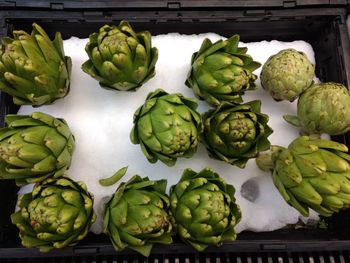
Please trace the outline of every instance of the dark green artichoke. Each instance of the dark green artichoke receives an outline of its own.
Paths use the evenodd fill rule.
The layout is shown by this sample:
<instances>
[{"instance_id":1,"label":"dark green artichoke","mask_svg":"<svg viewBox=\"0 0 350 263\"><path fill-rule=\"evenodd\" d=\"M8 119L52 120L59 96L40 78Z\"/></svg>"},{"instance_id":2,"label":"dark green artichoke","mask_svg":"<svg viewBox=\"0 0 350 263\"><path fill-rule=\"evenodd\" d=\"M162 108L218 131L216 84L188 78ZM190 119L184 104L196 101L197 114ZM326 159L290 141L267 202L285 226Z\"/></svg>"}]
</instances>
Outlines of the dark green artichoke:
<instances>
[{"instance_id":1,"label":"dark green artichoke","mask_svg":"<svg viewBox=\"0 0 350 263\"><path fill-rule=\"evenodd\" d=\"M199 135L203 128L200 115L196 110L197 106L197 102L193 99L186 98L181 94L170 94L160 89L149 93L144 104L135 112L134 119L134 125L130 135L132 143L141 145L141 149L149 161L152 163L156 162L158 159L169 166L175 165L177 157L184 157L189 158L195 153L197 148Z\"/></svg>"},{"instance_id":2,"label":"dark green artichoke","mask_svg":"<svg viewBox=\"0 0 350 263\"><path fill-rule=\"evenodd\" d=\"M272 153L260 155L256 160L258 165L261 169L266 171L271 170L273 182L285 200L303 215L308 217L310 208L324 216L330 216L334 213L342 209L350 207L350 155L346 154L349 150L345 145L328 140L305 136L303 136L296 139L286 148L279 146L272 146Z\"/></svg>"},{"instance_id":3,"label":"dark green artichoke","mask_svg":"<svg viewBox=\"0 0 350 263\"><path fill-rule=\"evenodd\" d=\"M350 94L347 88L341 84L332 82L324 83L314 84L301 95L298 101L297 116L285 115L284 118L288 123L301 128L304 133L311 134L317 134L326 133L330 135L337 135L345 133L350 130Z\"/></svg>"},{"instance_id":4,"label":"dark green artichoke","mask_svg":"<svg viewBox=\"0 0 350 263\"><path fill-rule=\"evenodd\" d=\"M41 27L34 23L31 35L21 30L13 31L14 38L4 37L0 46L0 90L1 90L13 96L13 102L18 105L22 105L27 104L35 106L39 106L45 104L50 104L56 100L67 95L70 85L71 59L64 54L63 44L61 34L57 32L54 40L52 41Z\"/></svg>"},{"instance_id":5,"label":"dark green artichoke","mask_svg":"<svg viewBox=\"0 0 350 263\"><path fill-rule=\"evenodd\" d=\"M58 119L44 113L36 112L29 116L27 115L7 115L5 119L8 127L0 129L0 179L15 179L17 184L20 185L39 182L49 177L61 177L70 165L75 143L74 138L66 122L62 119Z\"/></svg>"},{"instance_id":6,"label":"dark green artichoke","mask_svg":"<svg viewBox=\"0 0 350 263\"><path fill-rule=\"evenodd\" d=\"M269 149L270 145L268 137L273 131L267 124L269 117L261 112L261 102L257 100L239 105L235 105L225 102L221 104L214 110L210 110L202 115L204 131L201 137L206 146L210 156L215 159L221 160L244 169L247 162L250 158L254 158L262 151Z\"/></svg>"},{"instance_id":7,"label":"dark green artichoke","mask_svg":"<svg viewBox=\"0 0 350 263\"><path fill-rule=\"evenodd\" d=\"M89 36L89 41L85 48L89 58L82 66L83 71L90 75L94 78L99 81L101 87L109 89L124 90L135 90L150 79L155 75L155 67L158 57L158 49L151 46L151 34L147 31L135 33L129 23L122 20L118 26L113 26L105 25L101 27L98 33L94 33Z\"/></svg>"},{"instance_id":8,"label":"dark green artichoke","mask_svg":"<svg viewBox=\"0 0 350 263\"><path fill-rule=\"evenodd\" d=\"M292 102L300 96L300 94L312 85L315 74L315 69L313 64L308 59L305 53L292 49L285 49L270 57L263 66L260 77L262 87L267 90L276 101L287 100Z\"/></svg>"},{"instance_id":9,"label":"dark green artichoke","mask_svg":"<svg viewBox=\"0 0 350 263\"><path fill-rule=\"evenodd\" d=\"M29 248L39 248L41 252L47 252L55 248L61 248L75 245L86 236L92 224L95 220L96 216L93 210L93 196L88 192L85 184L81 182L75 182L65 176L60 178L50 178L35 185L32 193L19 196L18 203L20 210L11 215L12 223L18 227L19 231L19 235L22 241L22 245Z\"/></svg>"},{"instance_id":10,"label":"dark green artichoke","mask_svg":"<svg viewBox=\"0 0 350 263\"><path fill-rule=\"evenodd\" d=\"M241 214L240 207L235 202L234 194L235 190L233 186L226 183L219 175L208 168L204 168L201 172L197 173L190 169L185 170L179 182L170 188L170 213L174 222L174 227L181 238L199 251L203 251L208 245L220 245L227 241L232 241L236 239L236 234L234 228L241 218Z\"/></svg>"},{"instance_id":11,"label":"dark green artichoke","mask_svg":"<svg viewBox=\"0 0 350 263\"><path fill-rule=\"evenodd\" d=\"M213 44L208 38L204 40L199 51L194 53L191 60L191 68L186 81L186 85L194 90L195 95L213 105L218 106L222 101L238 103L242 102L241 96L247 90L252 90L256 88L255 81L258 77L251 73L262 65L254 60L247 54L247 48L238 47L239 41L239 35L234 35L226 40L219 40Z\"/></svg>"},{"instance_id":12,"label":"dark green artichoke","mask_svg":"<svg viewBox=\"0 0 350 263\"><path fill-rule=\"evenodd\" d=\"M115 193L105 206L104 215L104 230L109 236L116 250L121 250L128 247L136 251L145 256L149 256L154 243L168 244L172 243L171 233L172 227L167 211L169 207L169 200L165 193L166 185L166 180L150 181L147 177L143 178L139 176L134 176L127 182L120 185Z\"/></svg>"}]
</instances>

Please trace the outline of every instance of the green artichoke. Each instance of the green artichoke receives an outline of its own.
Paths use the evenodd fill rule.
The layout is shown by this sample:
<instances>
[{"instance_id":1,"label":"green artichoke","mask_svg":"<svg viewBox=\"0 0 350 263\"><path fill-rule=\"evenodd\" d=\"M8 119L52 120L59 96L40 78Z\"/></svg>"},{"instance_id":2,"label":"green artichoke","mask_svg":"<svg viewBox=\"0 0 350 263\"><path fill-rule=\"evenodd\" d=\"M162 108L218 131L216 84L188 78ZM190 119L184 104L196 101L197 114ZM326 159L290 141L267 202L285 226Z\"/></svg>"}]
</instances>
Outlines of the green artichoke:
<instances>
[{"instance_id":1,"label":"green artichoke","mask_svg":"<svg viewBox=\"0 0 350 263\"><path fill-rule=\"evenodd\" d=\"M5 121L9 127L0 128L0 179L15 179L17 184L20 185L39 182L49 177L61 177L70 165L75 143L74 138L66 122L62 119L57 119L49 115L38 112L29 115L7 115Z\"/></svg>"},{"instance_id":2,"label":"green artichoke","mask_svg":"<svg viewBox=\"0 0 350 263\"><path fill-rule=\"evenodd\" d=\"M341 209L350 207L350 155L346 154L348 148L343 144L323 139L306 136L302 136L294 140L287 148L276 146L272 146L272 153L261 155L256 159L258 165L263 171L271 170L273 182L285 200L303 215L308 217L310 208L324 216L330 216Z\"/></svg>"},{"instance_id":3,"label":"green artichoke","mask_svg":"<svg viewBox=\"0 0 350 263\"><path fill-rule=\"evenodd\" d=\"M200 114L196 112L197 102L193 99L186 98L181 94L170 94L158 88L156 91L149 93L144 104L135 112L134 119L134 125L130 135L132 143L141 145L141 149L149 161L152 163L156 162L158 159L169 166L174 166L178 157L183 157L190 158L196 151L198 143L198 138L203 129Z\"/></svg>"},{"instance_id":4,"label":"green artichoke","mask_svg":"<svg viewBox=\"0 0 350 263\"><path fill-rule=\"evenodd\" d=\"M199 51L194 53L191 60L191 67L185 84L194 90L195 95L213 105L217 106L223 101L238 103L242 102L241 96L247 90L252 90L256 88L255 81L258 77L251 73L262 65L254 60L247 54L247 48L238 47L239 41L239 35L234 35L226 40L219 40L213 44L208 38L204 40Z\"/></svg>"},{"instance_id":5,"label":"green artichoke","mask_svg":"<svg viewBox=\"0 0 350 263\"><path fill-rule=\"evenodd\" d=\"M118 26L114 26L105 25L99 29L99 33L94 33L89 36L89 41L85 48L89 58L82 66L83 71L90 75L98 81L101 87L109 89L124 90L135 90L150 79L155 75L155 67L158 57L158 49L151 46L151 34L147 31L135 33L129 23L122 20Z\"/></svg>"},{"instance_id":6,"label":"green artichoke","mask_svg":"<svg viewBox=\"0 0 350 263\"><path fill-rule=\"evenodd\" d=\"M179 182L170 188L170 212L176 231L183 240L193 246L197 251L202 251L209 245L220 245L227 241L232 241L236 239L236 235L234 227L241 219L241 214L240 207L235 202L234 194L235 190L233 186L226 183L219 175L208 168L206 168L197 173L190 169L185 170Z\"/></svg>"},{"instance_id":7,"label":"green artichoke","mask_svg":"<svg viewBox=\"0 0 350 263\"><path fill-rule=\"evenodd\" d=\"M202 115L202 119L204 127L203 133L201 137L205 144L210 156L215 159L221 160L244 169L247 162L250 158L254 158L262 151L269 149L270 145L268 137L273 131L267 124L269 117L261 112L261 103L258 99L241 105L235 105L225 102L221 104L214 110L210 110Z\"/></svg>"},{"instance_id":8,"label":"green artichoke","mask_svg":"<svg viewBox=\"0 0 350 263\"><path fill-rule=\"evenodd\" d=\"M104 215L104 231L109 235L113 245L117 251L128 247L136 251L145 256L149 256L154 243L168 244L172 243L171 233L172 231L172 225L167 211L169 207L169 199L165 194L166 184L166 180L150 181L147 177L143 178L136 175L127 182L120 185L115 193L105 206Z\"/></svg>"},{"instance_id":9,"label":"green artichoke","mask_svg":"<svg viewBox=\"0 0 350 263\"><path fill-rule=\"evenodd\" d=\"M19 231L19 235L22 241L22 245L29 248L39 248L41 252L47 252L55 248L61 248L75 245L86 236L92 224L95 220L96 216L93 210L93 196L88 192L85 184L81 182L75 182L65 176L60 178L50 178L35 185L32 193L19 196L18 203L20 210L11 215L12 223L18 227Z\"/></svg>"},{"instance_id":10,"label":"green artichoke","mask_svg":"<svg viewBox=\"0 0 350 263\"><path fill-rule=\"evenodd\" d=\"M287 122L302 129L302 131L308 134L317 134L326 133L330 135L337 135L345 133L350 130L350 94L346 87L339 83L327 82L329 83L314 84L301 95L298 101L297 116L285 115L284 118Z\"/></svg>"},{"instance_id":11,"label":"green artichoke","mask_svg":"<svg viewBox=\"0 0 350 263\"><path fill-rule=\"evenodd\" d=\"M31 35L21 30L13 32L14 38L3 37L0 47L0 90L1 90L13 96L13 102L18 105L22 105L27 104L35 106L39 106L45 104L50 104L56 100L67 95L70 85L71 59L64 54L63 44L61 34L57 32L54 40L52 41L41 27L34 23Z\"/></svg>"},{"instance_id":12,"label":"green artichoke","mask_svg":"<svg viewBox=\"0 0 350 263\"><path fill-rule=\"evenodd\" d=\"M300 94L312 85L315 74L315 69L313 64L308 59L305 53L292 49L286 49L268 58L265 64L263 65L260 77L262 87L269 92L275 101L287 100L292 102L300 96Z\"/></svg>"}]
</instances>

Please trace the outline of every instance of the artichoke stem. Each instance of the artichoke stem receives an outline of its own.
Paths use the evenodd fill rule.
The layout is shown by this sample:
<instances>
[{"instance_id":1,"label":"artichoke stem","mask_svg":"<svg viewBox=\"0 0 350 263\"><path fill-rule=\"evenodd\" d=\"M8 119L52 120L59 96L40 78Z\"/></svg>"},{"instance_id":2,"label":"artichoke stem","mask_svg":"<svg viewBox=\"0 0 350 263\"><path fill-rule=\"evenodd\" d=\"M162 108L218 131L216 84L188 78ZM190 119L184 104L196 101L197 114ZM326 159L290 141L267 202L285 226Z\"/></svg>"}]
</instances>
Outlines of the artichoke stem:
<instances>
[{"instance_id":1,"label":"artichoke stem","mask_svg":"<svg viewBox=\"0 0 350 263\"><path fill-rule=\"evenodd\" d=\"M259 154L259 155L256 159L256 163L259 168L264 171L272 171L274 169L274 165L272 159L272 152L268 152L270 153Z\"/></svg>"}]
</instances>

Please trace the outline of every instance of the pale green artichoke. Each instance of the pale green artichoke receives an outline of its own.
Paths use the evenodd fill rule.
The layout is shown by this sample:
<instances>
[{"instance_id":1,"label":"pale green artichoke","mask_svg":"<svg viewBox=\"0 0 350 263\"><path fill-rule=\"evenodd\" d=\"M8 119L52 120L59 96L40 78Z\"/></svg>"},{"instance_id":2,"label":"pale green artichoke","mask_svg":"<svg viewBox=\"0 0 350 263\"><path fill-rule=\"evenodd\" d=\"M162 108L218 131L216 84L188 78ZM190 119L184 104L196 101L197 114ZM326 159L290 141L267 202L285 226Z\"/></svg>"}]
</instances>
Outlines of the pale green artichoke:
<instances>
[{"instance_id":1,"label":"pale green artichoke","mask_svg":"<svg viewBox=\"0 0 350 263\"><path fill-rule=\"evenodd\" d=\"M7 115L5 119L8 127L0 129L0 179L15 179L17 184L20 185L39 182L49 177L61 177L70 165L75 143L74 138L66 122L62 119L58 119L44 113L36 112L29 116L25 115Z\"/></svg>"},{"instance_id":2,"label":"pale green artichoke","mask_svg":"<svg viewBox=\"0 0 350 263\"><path fill-rule=\"evenodd\" d=\"M149 256L154 243L169 244L173 242L171 237L172 227L169 216L167 213L169 206L169 200L165 193L166 185L166 180L150 181L147 177L143 178L139 176L134 176L127 182L120 185L110 200L106 203L104 213L104 230L109 236L115 249L118 251L128 247L136 251L145 256Z\"/></svg>"},{"instance_id":3,"label":"pale green artichoke","mask_svg":"<svg viewBox=\"0 0 350 263\"><path fill-rule=\"evenodd\" d=\"M93 196L88 192L85 184L81 182L75 182L66 177L59 178L50 178L35 185L32 193L19 196L18 202L19 210L10 216L13 223L19 228L19 235L22 241L22 245L29 248L39 248L41 252L47 252L55 248L61 248L75 245L86 236L92 224L95 220L96 216L93 210Z\"/></svg>"},{"instance_id":4,"label":"pale green artichoke","mask_svg":"<svg viewBox=\"0 0 350 263\"><path fill-rule=\"evenodd\" d=\"M238 47L239 41L239 35L234 35L226 40L220 40L214 43L207 39L204 40L199 51L194 53L191 60L191 69L188 74L186 85L193 89L196 96L207 101L209 103L216 106L224 101L238 103L242 102L241 96L247 90L252 90L256 88L255 81L258 77L251 73L262 65L254 60L247 54L247 48Z\"/></svg>"},{"instance_id":5,"label":"pale green artichoke","mask_svg":"<svg viewBox=\"0 0 350 263\"><path fill-rule=\"evenodd\" d=\"M64 54L62 38L60 33L56 33L55 39L52 41L41 27L34 23L31 35L21 30L13 31L14 38L4 37L0 46L0 90L1 90L13 96L13 102L19 105L30 104L28 105L39 106L45 104L50 104L56 100L67 95L70 85L71 59Z\"/></svg>"},{"instance_id":6,"label":"pale green artichoke","mask_svg":"<svg viewBox=\"0 0 350 263\"><path fill-rule=\"evenodd\" d=\"M310 208L324 216L330 216L335 212L350 207L350 155L346 154L348 149L345 145L328 140L305 136L296 139L286 148L279 146L272 146L272 153L259 156L256 160L259 167L266 171L271 169L273 182L285 200L303 215L308 217Z\"/></svg>"},{"instance_id":7,"label":"pale green artichoke","mask_svg":"<svg viewBox=\"0 0 350 263\"><path fill-rule=\"evenodd\" d=\"M185 170L179 182L170 188L170 213L174 222L174 227L181 238L187 243L191 245L198 251L203 251L208 245L220 245L227 241L232 241L236 239L236 234L234 228L241 218L241 214L240 207L235 202L234 194L235 190L233 186L226 183L219 175L207 167L198 173L188 169Z\"/></svg>"},{"instance_id":8,"label":"pale green artichoke","mask_svg":"<svg viewBox=\"0 0 350 263\"><path fill-rule=\"evenodd\" d=\"M158 159L169 166L175 165L177 158L182 157L189 158L195 153L197 148L199 135L203 128L200 115L196 110L197 106L197 102L193 99L186 98L181 94L170 94L160 89L149 93L144 104L135 112L134 119L134 125L130 135L132 143L141 145L141 149L149 161L152 163L156 162Z\"/></svg>"},{"instance_id":9,"label":"pale green artichoke","mask_svg":"<svg viewBox=\"0 0 350 263\"><path fill-rule=\"evenodd\" d=\"M83 71L90 75L94 78L99 81L101 87L109 89L124 90L135 90L150 79L155 75L155 67L158 57L158 49L151 46L151 34L147 31L135 33L129 23L122 20L118 26L113 26L105 25L99 29L99 33L94 33L89 36L89 41L85 48L89 58L82 66Z\"/></svg>"},{"instance_id":10,"label":"pale green artichoke","mask_svg":"<svg viewBox=\"0 0 350 263\"><path fill-rule=\"evenodd\" d=\"M204 127L204 131L201 137L206 146L210 156L215 159L221 160L244 169L247 162L250 158L254 158L262 151L269 149L270 145L268 137L274 131L267 125L269 117L261 112L261 103L258 99L241 105L235 105L228 103L222 103L214 110L210 110L202 115L202 119Z\"/></svg>"},{"instance_id":11,"label":"pale green artichoke","mask_svg":"<svg viewBox=\"0 0 350 263\"><path fill-rule=\"evenodd\" d=\"M285 115L284 118L287 122L295 126L300 127L303 132L309 134L319 134L326 133L330 135L337 135L345 133L350 130L350 94L346 87L338 83L329 82L327 83L314 84L301 95L298 101L297 116Z\"/></svg>"},{"instance_id":12,"label":"pale green artichoke","mask_svg":"<svg viewBox=\"0 0 350 263\"><path fill-rule=\"evenodd\" d=\"M315 69L313 64L308 59L305 53L292 49L285 49L270 57L263 66L260 77L262 87L269 92L276 101L287 100L292 102L300 96L300 94L312 85L315 74Z\"/></svg>"}]
</instances>

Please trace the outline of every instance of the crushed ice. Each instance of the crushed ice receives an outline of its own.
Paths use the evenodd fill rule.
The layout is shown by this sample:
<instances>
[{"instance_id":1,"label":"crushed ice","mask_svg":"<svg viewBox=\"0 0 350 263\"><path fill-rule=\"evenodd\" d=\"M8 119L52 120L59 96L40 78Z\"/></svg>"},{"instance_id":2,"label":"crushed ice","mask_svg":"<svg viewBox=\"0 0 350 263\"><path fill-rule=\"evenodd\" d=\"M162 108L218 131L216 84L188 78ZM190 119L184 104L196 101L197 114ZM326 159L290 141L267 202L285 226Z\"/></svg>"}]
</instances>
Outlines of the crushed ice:
<instances>
[{"instance_id":1,"label":"crushed ice","mask_svg":"<svg viewBox=\"0 0 350 263\"><path fill-rule=\"evenodd\" d=\"M118 184L113 186L105 187L100 186L98 180L110 176L123 166L130 166L122 181L128 180L132 175L137 174L154 179L168 179L168 188L179 180L184 169L189 168L198 171L207 166L217 172L229 183L234 185L236 189L236 198L242 210L243 218L236 228L239 233L244 230L261 231L271 231L297 222L301 216L296 210L287 205L273 184L271 179L270 174L260 171L253 160L249 161L245 169L241 169L219 161L210 159L203 145L199 146L197 153L190 159L179 159L174 167L168 167L160 162L153 164L149 163L143 154L139 145L134 145L130 142L129 138L134 112L144 101L148 93L160 87L170 93L179 92L185 96L195 98L192 90L186 87L184 83L190 66L191 53L198 51L205 36L209 38L214 42L222 37L213 33L197 35L181 35L176 33L152 37L152 44L159 49L159 59L156 65L156 76L144 85L136 92L123 92L107 90L100 88L98 82L81 70L81 64L88 59L84 49L87 39L72 38L64 41L66 55L71 56L73 63L71 89L67 97L57 101L53 105L43 106L35 109L30 106L22 106L18 114L28 114L35 111L41 111L66 120L76 138L76 147L71 166L67 173L72 179L84 181L95 197L94 207L99 217L91 229L95 233L102 233L102 208L103 198L113 194ZM245 92L244 101L258 99L262 100L262 112L270 116L269 124L275 132L269 137L272 144L287 146L298 134L298 130L287 123L282 119L282 114L296 114L296 103L282 102L275 102L261 87L257 79L258 89L254 91ZM257 61L263 64L269 56L285 48L294 48L307 54L312 63L315 63L313 48L308 43L301 41L288 42L270 41L241 44L248 47L248 53ZM246 193L253 201L246 200L240 193L241 185L252 178L254 185L253 189L258 189L260 193ZM198 110L202 113L210 108L207 104L201 100ZM317 214L312 212L311 219L317 220ZM259 76L261 68L254 72Z\"/></svg>"}]
</instances>

